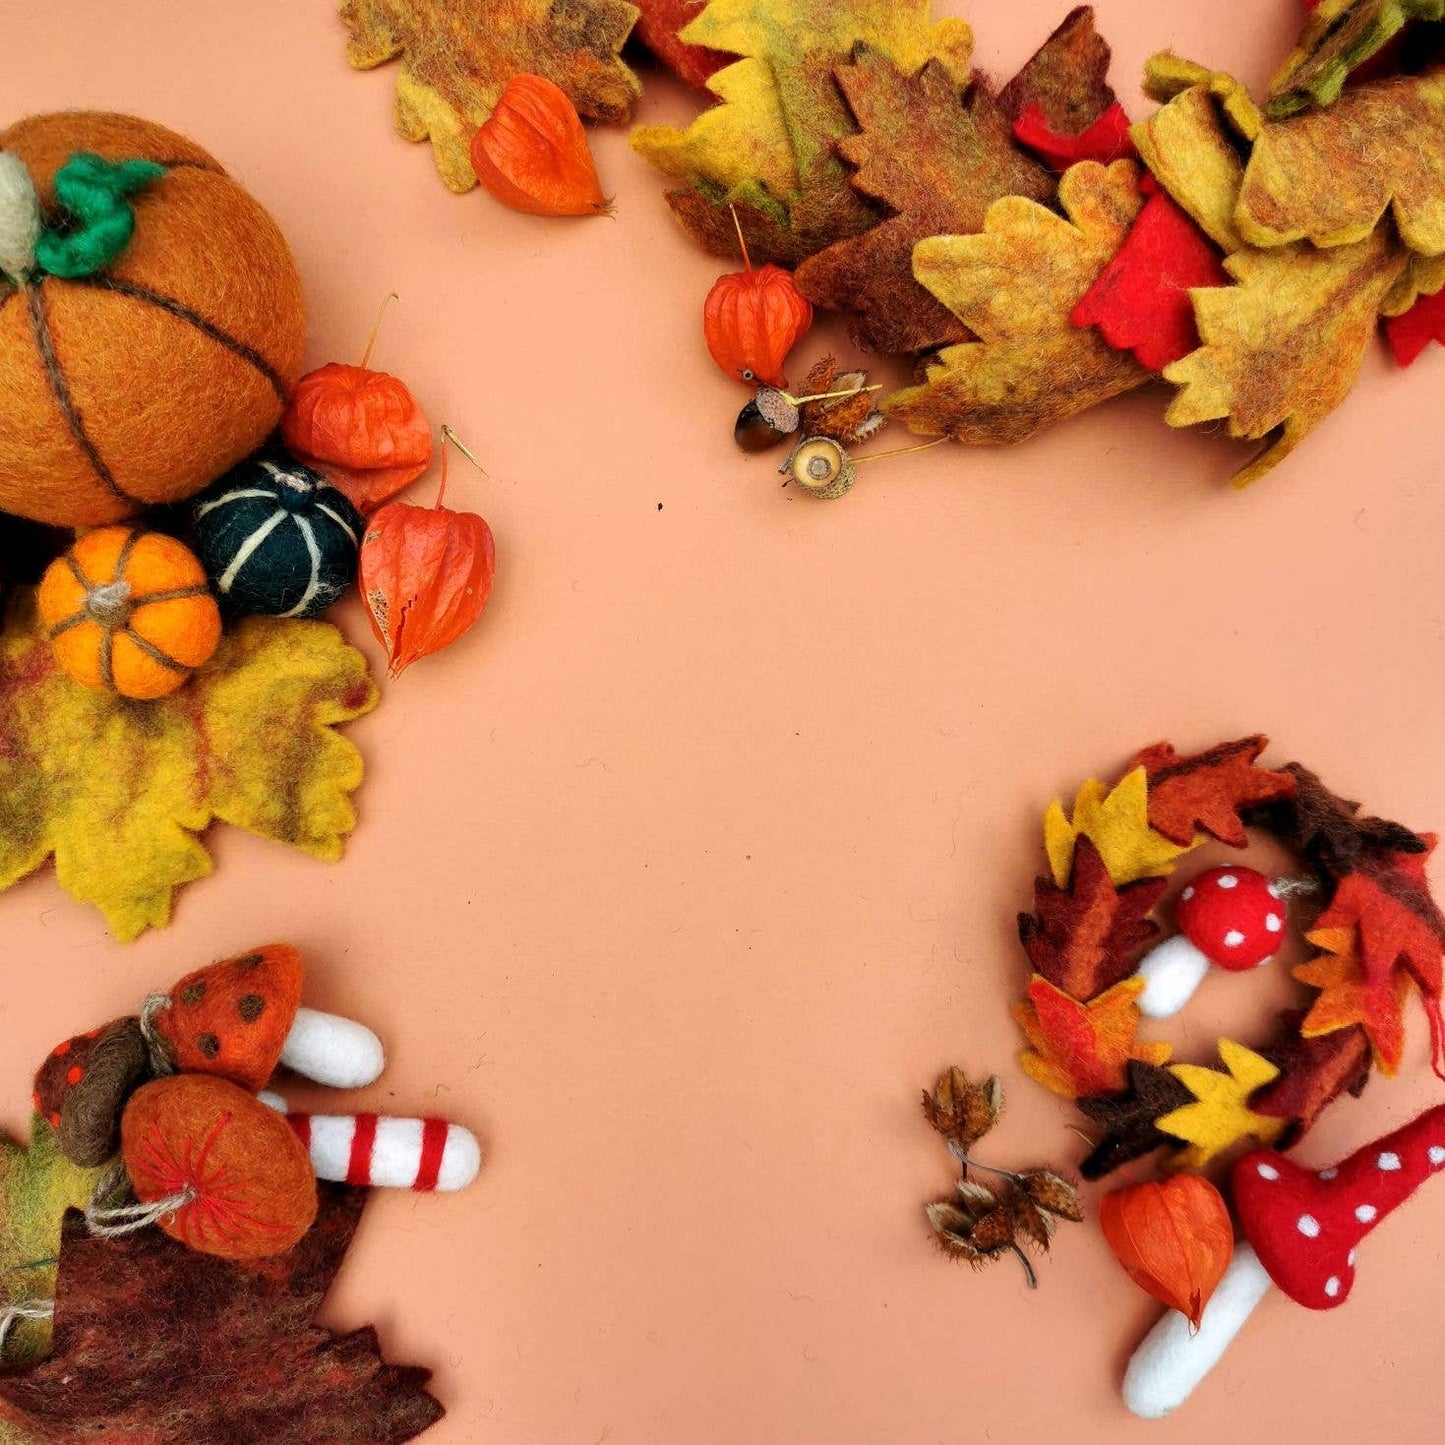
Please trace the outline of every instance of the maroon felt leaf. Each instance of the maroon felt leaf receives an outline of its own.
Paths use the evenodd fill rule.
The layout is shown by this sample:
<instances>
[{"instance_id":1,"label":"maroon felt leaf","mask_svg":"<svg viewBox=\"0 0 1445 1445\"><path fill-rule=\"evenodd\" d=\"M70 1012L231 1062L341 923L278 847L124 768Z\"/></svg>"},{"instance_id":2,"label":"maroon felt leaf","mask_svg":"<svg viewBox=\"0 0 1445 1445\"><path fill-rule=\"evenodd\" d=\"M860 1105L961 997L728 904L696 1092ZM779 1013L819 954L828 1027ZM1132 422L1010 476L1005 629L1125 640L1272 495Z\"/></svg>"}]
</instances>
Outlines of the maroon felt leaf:
<instances>
[{"instance_id":1,"label":"maroon felt leaf","mask_svg":"<svg viewBox=\"0 0 1445 1445\"><path fill-rule=\"evenodd\" d=\"M1160 1131L1155 1122L1160 1118L1195 1101L1193 1093L1167 1068L1136 1059L1126 1065L1127 1088L1121 1091L1080 1098L1076 1102L1081 1113L1106 1131L1079 1169L1085 1179L1098 1180L1127 1163L1165 1147L1178 1150L1181 1141Z\"/></svg>"},{"instance_id":2,"label":"maroon felt leaf","mask_svg":"<svg viewBox=\"0 0 1445 1445\"><path fill-rule=\"evenodd\" d=\"M1178 845L1191 846L1199 829L1233 847L1244 847L1248 841L1240 811L1292 795L1297 781L1289 772L1275 772L1254 765L1268 741L1263 735L1255 735L1182 758L1168 742L1157 744L1140 753L1132 766L1144 766L1148 779L1148 821L1153 828Z\"/></svg>"},{"instance_id":3,"label":"maroon felt leaf","mask_svg":"<svg viewBox=\"0 0 1445 1445\"><path fill-rule=\"evenodd\" d=\"M1070 318L1075 326L1095 326L1113 348L1131 351L1140 364L1155 372L1195 350L1200 344L1190 292L1192 288L1228 286L1220 255L1194 221L1148 177L1143 188L1151 193L1124 242L1076 306Z\"/></svg>"},{"instance_id":4,"label":"maroon felt leaf","mask_svg":"<svg viewBox=\"0 0 1445 1445\"><path fill-rule=\"evenodd\" d=\"M1396 317L1388 318L1384 324L1386 337L1397 363L1403 367L1408 367L1417 359L1432 341L1445 346L1445 288L1431 296L1421 296L1410 309Z\"/></svg>"},{"instance_id":5,"label":"maroon felt leaf","mask_svg":"<svg viewBox=\"0 0 1445 1445\"><path fill-rule=\"evenodd\" d=\"M1018 915L1019 935L1035 971L1063 992L1081 1002L1087 1002L1134 973L1136 952L1156 935L1159 928L1149 916L1167 888L1166 878L1145 878L1116 889L1098 849L1088 836L1080 834L1075 845L1069 887L1059 889L1049 877L1039 877L1035 884L1035 913Z\"/></svg>"},{"instance_id":6,"label":"maroon felt leaf","mask_svg":"<svg viewBox=\"0 0 1445 1445\"><path fill-rule=\"evenodd\" d=\"M194 1252L153 1228L114 1240L91 1237L79 1212L67 1214L62 1234L52 1355L29 1369L0 1375L0 1420L49 1445L104 1441L112 1445L361 1445L394 1445L414 1438L440 1419L444 1409L426 1390L429 1370L384 1363L373 1327L338 1334L311 1323L346 1254L364 1205L364 1191L324 1185L316 1224L291 1252L243 1265Z\"/></svg>"},{"instance_id":7,"label":"maroon felt leaf","mask_svg":"<svg viewBox=\"0 0 1445 1445\"><path fill-rule=\"evenodd\" d=\"M1093 7L1085 5L1074 8L999 94L998 107L1011 123L1017 123L1026 112L1035 112L1043 126L1055 136L1076 137L1088 131L1117 101L1107 79L1111 56L1109 45L1096 32Z\"/></svg>"},{"instance_id":8,"label":"maroon felt leaf","mask_svg":"<svg viewBox=\"0 0 1445 1445\"><path fill-rule=\"evenodd\" d=\"M1280 1015L1279 1036L1259 1052L1280 1070L1280 1076L1251 1096L1247 1104L1253 1112L1290 1121L1276 1147L1289 1148L1310 1129L1326 1107L1343 1092L1356 1096L1363 1091L1371 1073L1372 1053L1370 1039L1362 1027L1355 1025L1307 1039L1299 1031L1308 1011L1296 1010Z\"/></svg>"}]
</instances>

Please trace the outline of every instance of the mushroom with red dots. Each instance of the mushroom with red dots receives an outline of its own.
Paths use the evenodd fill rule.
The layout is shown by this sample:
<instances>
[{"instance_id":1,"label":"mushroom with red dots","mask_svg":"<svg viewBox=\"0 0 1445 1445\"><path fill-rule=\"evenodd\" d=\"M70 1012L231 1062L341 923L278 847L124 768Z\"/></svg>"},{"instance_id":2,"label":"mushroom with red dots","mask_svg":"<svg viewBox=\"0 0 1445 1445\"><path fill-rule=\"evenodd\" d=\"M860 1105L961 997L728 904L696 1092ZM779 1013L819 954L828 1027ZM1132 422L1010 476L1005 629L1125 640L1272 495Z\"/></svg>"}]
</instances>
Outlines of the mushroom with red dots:
<instances>
[{"instance_id":1,"label":"mushroom with red dots","mask_svg":"<svg viewBox=\"0 0 1445 1445\"><path fill-rule=\"evenodd\" d=\"M1179 1406L1210 1370L1272 1284L1297 1303L1318 1311L1340 1306L1351 1293L1360 1241L1432 1175L1445 1170L1445 1105L1437 1105L1398 1130L1363 1147L1338 1165L1318 1171L1303 1168L1274 1151L1253 1151L1238 1160L1231 1177L1235 1207L1248 1243L1239 1246L1196 1330L1178 1310L1165 1314L1135 1351L1124 1377L1123 1396L1130 1411L1144 1418L1160 1418Z\"/></svg>"},{"instance_id":2,"label":"mushroom with red dots","mask_svg":"<svg viewBox=\"0 0 1445 1445\"><path fill-rule=\"evenodd\" d=\"M1280 887L1252 868L1216 867L1200 874L1182 891L1175 909L1179 933L1156 946L1142 959L1137 972L1145 985L1136 1003L1143 1014L1154 1019L1173 1016L1187 1003L1212 964L1230 971L1246 971L1267 962L1279 947L1287 916Z\"/></svg>"}]
</instances>

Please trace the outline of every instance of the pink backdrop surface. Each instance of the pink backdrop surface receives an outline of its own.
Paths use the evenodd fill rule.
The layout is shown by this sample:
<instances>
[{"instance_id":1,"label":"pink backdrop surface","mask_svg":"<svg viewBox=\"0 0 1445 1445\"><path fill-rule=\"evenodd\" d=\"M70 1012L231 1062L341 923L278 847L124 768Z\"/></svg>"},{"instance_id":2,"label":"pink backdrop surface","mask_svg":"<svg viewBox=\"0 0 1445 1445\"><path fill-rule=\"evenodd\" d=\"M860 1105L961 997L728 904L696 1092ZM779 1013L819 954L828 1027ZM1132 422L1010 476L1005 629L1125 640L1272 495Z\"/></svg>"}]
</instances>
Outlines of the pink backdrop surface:
<instances>
[{"instance_id":1,"label":"pink backdrop surface","mask_svg":"<svg viewBox=\"0 0 1445 1445\"><path fill-rule=\"evenodd\" d=\"M220 156L274 213L293 244L310 293L312 362L357 357L381 295L400 290L376 355L479 452L490 476L454 471L454 500L485 512L498 535L498 587L471 638L411 671L351 733L367 755L360 824L344 863L325 866L231 830L212 834L218 873L182 895L173 927L122 947L45 872L0 898L7 983L0 1000L0 1123L24 1128L31 1070L56 1039L131 1008L148 989L209 958L286 936L310 959L309 998L376 1024L392 1061L367 1106L453 1114L484 1137L485 1172L464 1196L378 1196L325 1316L339 1326L375 1319L392 1358L430 1364L450 1417L426 1439L441 1442L1001 1441L1280 1438L1439 1438L1439 1342L1445 1322L1445 1187L1427 1191L1369 1241L1349 1306L1313 1316L1276 1297L1169 1427L1131 1421L1117 1400L1121 1364L1156 1310L1120 1273L1094 1223L1065 1230L1034 1294L1008 1260L977 1276L935 1255L920 1205L950 1187L950 1161L917 1112L918 1089L947 1061L1004 1074L1010 1107L988 1150L998 1162L1077 1161L1071 1111L1018 1073L1009 1009L1025 977L1011 922L1041 861L1037 822L1049 798L1166 734L1183 748L1262 729L1342 791L1420 828L1445 827L1439 712L1445 692L1436 424L1445 357L1436 351L1405 375L1374 357L1348 405L1260 487L1237 496L1223 482L1242 454L1223 437L1169 432L1161 390L1135 395L1010 452L944 449L871 468L846 500L815 505L731 447L740 390L714 370L700 343L700 302L718 267L684 241L620 129L593 136L616 222L548 223L443 190L427 153L392 134L392 71L352 73L331 5L290 0L52 0L8 15L0 75L6 117L75 105L136 111L190 134ZM1097 0L1121 95L1136 114L1143 59L1166 45L1262 82L1297 24L1294 0ZM1439 1098L1415 1016L1406 1070L1335 1108L1299 1154L1322 1163ZM1281 972L1210 986L1173 1033L1181 1057L1207 1060L1220 1027L1258 1042L1267 1006L1292 988ZM980 65L1007 75L1055 25L1063 4L946 0L975 24ZM684 117L693 101L650 74L643 119ZM374 653L354 605L338 620Z\"/></svg>"}]
</instances>

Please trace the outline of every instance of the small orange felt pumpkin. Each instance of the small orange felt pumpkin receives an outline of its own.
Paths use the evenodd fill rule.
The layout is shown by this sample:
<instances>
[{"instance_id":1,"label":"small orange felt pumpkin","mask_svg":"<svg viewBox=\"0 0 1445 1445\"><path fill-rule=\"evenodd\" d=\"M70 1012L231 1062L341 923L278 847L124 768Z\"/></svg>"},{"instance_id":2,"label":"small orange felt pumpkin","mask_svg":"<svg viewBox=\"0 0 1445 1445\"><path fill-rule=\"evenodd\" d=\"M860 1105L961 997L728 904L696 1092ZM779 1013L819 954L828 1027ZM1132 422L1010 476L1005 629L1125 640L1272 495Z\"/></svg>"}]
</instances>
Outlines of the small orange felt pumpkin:
<instances>
[{"instance_id":1,"label":"small orange felt pumpkin","mask_svg":"<svg viewBox=\"0 0 1445 1445\"><path fill-rule=\"evenodd\" d=\"M228 1080L182 1073L147 1084L130 1097L121 1122L121 1154L135 1194L142 1203L182 1200L156 1222L165 1233L198 1251L232 1259L260 1258L288 1251L309 1229L318 1208L317 1182L307 1152L283 1116Z\"/></svg>"},{"instance_id":2,"label":"small orange felt pumpkin","mask_svg":"<svg viewBox=\"0 0 1445 1445\"><path fill-rule=\"evenodd\" d=\"M49 567L41 581L38 596L40 618L51 639L58 664L71 677L88 688L149 700L173 692L214 652L221 635L220 615L199 560L180 542L166 534L115 525L89 532Z\"/></svg>"},{"instance_id":3,"label":"small orange felt pumpkin","mask_svg":"<svg viewBox=\"0 0 1445 1445\"><path fill-rule=\"evenodd\" d=\"M300 954L288 944L274 944L192 971L168 990L169 1003L153 1012L150 1022L155 1033L164 1041L176 1071L220 1075L253 1092L262 1088L275 1070L300 1003L304 967Z\"/></svg>"},{"instance_id":4,"label":"small orange felt pumpkin","mask_svg":"<svg viewBox=\"0 0 1445 1445\"><path fill-rule=\"evenodd\" d=\"M471 141L471 163L481 185L501 203L521 212L551 216L584 216L610 213L611 205L602 192L584 129L571 99L554 82L536 74L519 74L507 83L492 113Z\"/></svg>"},{"instance_id":5,"label":"small orange felt pumpkin","mask_svg":"<svg viewBox=\"0 0 1445 1445\"><path fill-rule=\"evenodd\" d=\"M1188 1317L1195 1327L1233 1255L1233 1230L1228 1208L1215 1185L1198 1174L1180 1174L1155 1182L1142 1183L1107 1193L1099 1203L1099 1218L1104 1237L1129 1276L1151 1296Z\"/></svg>"}]
</instances>

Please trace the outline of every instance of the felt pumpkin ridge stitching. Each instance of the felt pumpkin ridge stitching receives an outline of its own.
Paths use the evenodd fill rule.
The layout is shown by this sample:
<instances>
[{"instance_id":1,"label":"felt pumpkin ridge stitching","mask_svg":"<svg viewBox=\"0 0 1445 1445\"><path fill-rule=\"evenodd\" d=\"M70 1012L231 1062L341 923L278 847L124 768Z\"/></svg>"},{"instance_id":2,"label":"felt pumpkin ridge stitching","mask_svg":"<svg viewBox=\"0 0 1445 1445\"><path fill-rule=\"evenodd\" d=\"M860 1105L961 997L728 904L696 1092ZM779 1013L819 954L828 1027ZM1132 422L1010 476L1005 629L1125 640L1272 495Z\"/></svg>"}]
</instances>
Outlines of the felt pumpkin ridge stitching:
<instances>
[{"instance_id":1,"label":"felt pumpkin ridge stitching","mask_svg":"<svg viewBox=\"0 0 1445 1445\"><path fill-rule=\"evenodd\" d=\"M87 276L67 279L70 284L109 291L157 308L190 325L255 368L269 384L280 400L285 401L287 394L285 384L277 371L258 350L232 336L221 327L177 300L139 284L110 276Z\"/></svg>"},{"instance_id":2,"label":"felt pumpkin ridge stitching","mask_svg":"<svg viewBox=\"0 0 1445 1445\"><path fill-rule=\"evenodd\" d=\"M55 339L47 315L42 284L25 288L33 337L43 366L52 395L72 437L80 448L96 477L115 498L128 506L139 507L144 502L120 486L87 431L82 417L71 393L68 381L55 349Z\"/></svg>"}]
</instances>

